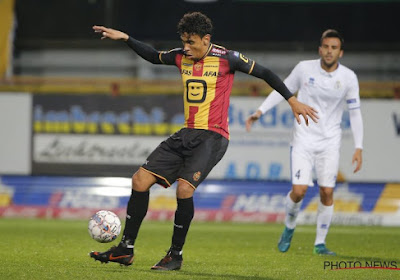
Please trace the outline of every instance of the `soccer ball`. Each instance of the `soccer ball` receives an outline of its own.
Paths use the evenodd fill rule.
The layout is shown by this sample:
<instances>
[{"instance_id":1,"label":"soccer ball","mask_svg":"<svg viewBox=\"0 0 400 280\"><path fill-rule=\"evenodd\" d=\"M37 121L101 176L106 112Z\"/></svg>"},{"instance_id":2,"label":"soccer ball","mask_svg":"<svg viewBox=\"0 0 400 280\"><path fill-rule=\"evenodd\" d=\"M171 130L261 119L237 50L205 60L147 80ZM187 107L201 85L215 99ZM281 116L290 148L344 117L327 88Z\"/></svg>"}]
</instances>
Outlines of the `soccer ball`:
<instances>
[{"instance_id":1,"label":"soccer ball","mask_svg":"<svg viewBox=\"0 0 400 280\"><path fill-rule=\"evenodd\" d=\"M103 243L107 243L112 241L116 239L120 233L121 229L121 222L117 215L111 211L105 210L100 210L91 217L89 221L88 228L89 233L92 238L97 241Z\"/></svg>"}]
</instances>

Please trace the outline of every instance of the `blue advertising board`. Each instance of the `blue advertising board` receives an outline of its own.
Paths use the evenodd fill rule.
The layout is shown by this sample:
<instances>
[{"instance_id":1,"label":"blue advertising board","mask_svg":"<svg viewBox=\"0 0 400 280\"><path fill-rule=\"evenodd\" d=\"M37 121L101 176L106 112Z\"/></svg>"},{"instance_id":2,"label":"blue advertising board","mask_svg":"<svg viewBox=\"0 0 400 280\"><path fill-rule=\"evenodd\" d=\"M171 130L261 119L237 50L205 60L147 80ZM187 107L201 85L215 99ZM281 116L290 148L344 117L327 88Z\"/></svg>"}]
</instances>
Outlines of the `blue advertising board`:
<instances>
[{"instance_id":1,"label":"blue advertising board","mask_svg":"<svg viewBox=\"0 0 400 280\"><path fill-rule=\"evenodd\" d=\"M61 218L65 217L84 218L92 212L101 209L108 209L116 211L119 215L124 216L126 207L131 191L130 178L116 177L64 177L42 176L2 176L1 183L0 195L5 195L6 191L10 197L8 205L1 205L0 216L11 216L26 215L24 208L37 210L35 216L42 217ZM280 222L284 219L285 203L285 198L291 187L290 182L283 182L240 180L206 180L197 189L194 196L197 219L204 220L266 222ZM384 198L385 189L390 189L390 185L380 184L350 183L338 183L335 192L335 207L337 213L358 214L377 214L380 202ZM176 208L175 183L171 188L165 189L157 184L150 191L149 219L171 219ZM304 199L301 210L305 213L315 213L318 207L319 195L319 187L310 187Z\"/></svg>"}]
</instances>

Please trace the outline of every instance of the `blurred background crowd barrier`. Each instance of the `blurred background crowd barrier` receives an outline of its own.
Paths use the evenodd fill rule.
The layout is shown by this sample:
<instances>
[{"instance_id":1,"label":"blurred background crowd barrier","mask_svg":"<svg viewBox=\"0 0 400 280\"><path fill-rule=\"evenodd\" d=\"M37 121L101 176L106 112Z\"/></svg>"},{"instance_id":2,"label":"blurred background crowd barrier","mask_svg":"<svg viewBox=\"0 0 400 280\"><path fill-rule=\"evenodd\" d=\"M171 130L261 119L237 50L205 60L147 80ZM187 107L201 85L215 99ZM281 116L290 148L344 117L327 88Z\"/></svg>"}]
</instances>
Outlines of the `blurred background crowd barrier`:
<instances>
[{"instance_id":1,"label":"blurred background crowd barrier","mask_svg":"<svg viewBox=\"0 0 400 280\"><path fill-rule=\"evenodd\" d=\"M284 78L300 60L316 58L320 35L326 28L334 28L343 33L345 39L343 63L355 71L360 79L362 97L382 97L391 98L400 95L400 71L398 66L400 61L400 40L397 36L399 1L381 0L360 1L356 0L280 0L270 1L232 0L196 1L174 0L124 1L120 0L56 1L2 0L0 4L1 67L0 76L5 77L0 85L0 90L10 91L63 92L134 94L151 92L180 94L181 90L179 75L168 67L154 66L138 57L121 42L101 41L91 28L95 23L122 30L162 51L181 46L176 30L176 24L185 12L198 10L205 12L214 22L213 42L240 51L271 69ZM271 89L253 78L238 74L233 93L239 95L266 95Z\"/></svg>"},{"instance_id":2,"label":"blurred background crowd barrier","mask_svg":"<svg viewBox=\"0 0 400 280\"><path fill-rule=\"evenodd\" d=\"M343 64L355 71L359 78L365 131L363 171L352 174L351 158L353 151L353 141L347 112L342 119L343 136L337 198L339 211L347 214L338 218L342 223L396 225L400 211L400 38L398 34L400 1L280 0L270 1L230 0L188 0L162 1L83 0L56 1L0 0L0 187L0 216L31 215L41 217L85 217L85 209L108 207L122 212L130 189L129 177L160 142L183 125L182 87L179 72L173 67L153 65L141 59L122 42L101 41L91 28L95 24L120 29L162 51L181 46L176 29L177 22L187 11L202 11L212 19L215 27L213 42L241 52L274 71L283 79L300 60L318 58L319 37L326 28L338 29L345 37ZM290 186L289 144L293 120L291 110L284 102L264 116L249 135L245 130L245 120L259 105L272 89L262 81L238 72L233 89L230 110L231 141L227 154L209 176L210 180L198 195L198 207L208 213L198 214L206 220L282 221L283 208L282 200ZM175 207L172 189L161 195L157 189L153 196L153 210ZM315 200L319 195L313 188L304 209L303 223L310 222L313 218ZM170 217L155 211L157 220ZM118 176L121 180L99 180ZM115 187L110 193L106 186ZM228 186L235 190L231 196ZM118 187L125 189L117 193Z\"/></svg>"}]
</instances>

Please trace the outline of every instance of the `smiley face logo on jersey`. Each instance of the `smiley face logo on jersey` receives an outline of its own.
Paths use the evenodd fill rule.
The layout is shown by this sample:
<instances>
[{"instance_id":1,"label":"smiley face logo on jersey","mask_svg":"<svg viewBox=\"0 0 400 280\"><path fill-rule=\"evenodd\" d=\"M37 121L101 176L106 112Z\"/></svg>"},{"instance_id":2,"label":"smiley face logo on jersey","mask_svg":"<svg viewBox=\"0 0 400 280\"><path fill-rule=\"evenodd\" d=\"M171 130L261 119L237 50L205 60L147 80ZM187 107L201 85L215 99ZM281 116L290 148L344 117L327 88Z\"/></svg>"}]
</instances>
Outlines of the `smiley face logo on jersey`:
<instances>
[{"instance_id":1,"label":"smiley face logo on jersey","mask_svg":"<svg viewBox=\"0 0 400 280\"><path fill-rule=\"evenodd\" d=\"M187 102L194 103L203 103L206 98L207 89L207 85L205 81L202 80L190 79L186 81L186 96Z\"/></svg>"}]
</instances>

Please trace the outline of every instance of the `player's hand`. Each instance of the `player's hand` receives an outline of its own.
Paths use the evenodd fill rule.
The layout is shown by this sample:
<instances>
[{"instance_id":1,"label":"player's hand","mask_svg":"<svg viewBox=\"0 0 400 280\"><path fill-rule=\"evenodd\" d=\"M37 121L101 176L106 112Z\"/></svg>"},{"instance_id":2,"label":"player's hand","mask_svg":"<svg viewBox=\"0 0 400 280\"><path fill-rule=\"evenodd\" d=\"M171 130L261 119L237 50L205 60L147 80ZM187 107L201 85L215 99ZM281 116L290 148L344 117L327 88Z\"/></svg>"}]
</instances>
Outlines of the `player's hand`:
<instances>
[{"instance_id":1,"label":"player's hand","mask_svg":"<svg viewBox=\"0 0 400 280\"><path fill-rule=\"evenodd\" d=\"M353 165L356 161L356 166L353 172L354 173L358 172L361 169L362 165L362 149L358 149L360 148L356 149L353 155L352 159L352 163Z\"/></svg>"},{"instance_id":2,"label":"player's hand","mask_svg":"<svg viewBox=\"0 0 400 280\"><path fill-rule=\"evenodd\" d=\"M255 122L261 117L262 113L260 110L257 110L257 111L248 117L246 121L246 128L247 132L250 132L252 124Z\"/></svg>"},{"instance_id":3,"label":"player's hand","mask_svg":"<svg viewBox=\"0 0 400 280\"><path fill-rule=\"evenodd\" d=\"M301 122L300 115L302 115L305 120L307 127L308 125L308 117L310 117L316 124L318 121L318 117L317 113L318 113L315 109L309 106L298 101L296 97L294 96L293 96L288 99L288 101L292 109L294 115L299 125Z\"/></svg>"},{"instance_id":4,"label":"player's hand","mask_svg":"<svg viewBox=\"0 0 400 280\"><path fill-rule=\"evenodd\" d=\"M103 27L105 26L99 26L95 25L94 27L93 25L93 31L94 29L95 33L101 33L102 36L101 39L105 39L108 38L114 40L123 40L127 41L129 39L129 35L128 35L125 33L114 29Z\"/></svg>"}]
</instances>

